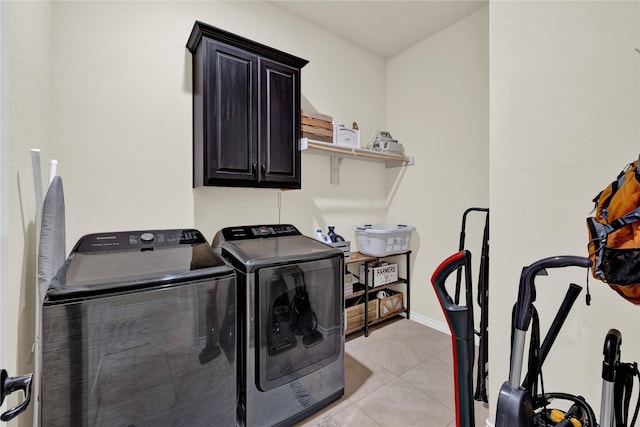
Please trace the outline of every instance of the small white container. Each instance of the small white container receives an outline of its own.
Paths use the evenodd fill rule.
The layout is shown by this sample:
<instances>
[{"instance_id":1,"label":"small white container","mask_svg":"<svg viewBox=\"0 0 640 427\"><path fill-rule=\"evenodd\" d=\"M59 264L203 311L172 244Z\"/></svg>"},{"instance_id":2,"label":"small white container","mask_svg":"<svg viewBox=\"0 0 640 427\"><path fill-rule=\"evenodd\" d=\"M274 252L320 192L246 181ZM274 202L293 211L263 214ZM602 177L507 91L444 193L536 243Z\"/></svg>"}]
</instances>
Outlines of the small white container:
<instances>
[{"instance_id":1,"label":"small white container","mask_svg":"<svg viewBox=\"0 0 640 427\"><path fill-rule=\"evenodd\" d=\"M402 253L408 251L412 231L415 230L415 226L390 224L368 224L354 227L358 247L360 252L366 255L381 257Z\"/></svg>"},{"instance_id":2,"label":"small white container","mask_svg":"<svg viewBox=\"0 0 640 427\"><path fill-rule=\"evenodd\" d=\"M344 124L341 123L334 127L334 144L345 146L353 148L361 148L360 139L360 130L347 128Z\"/></svg>"}]
</instances>

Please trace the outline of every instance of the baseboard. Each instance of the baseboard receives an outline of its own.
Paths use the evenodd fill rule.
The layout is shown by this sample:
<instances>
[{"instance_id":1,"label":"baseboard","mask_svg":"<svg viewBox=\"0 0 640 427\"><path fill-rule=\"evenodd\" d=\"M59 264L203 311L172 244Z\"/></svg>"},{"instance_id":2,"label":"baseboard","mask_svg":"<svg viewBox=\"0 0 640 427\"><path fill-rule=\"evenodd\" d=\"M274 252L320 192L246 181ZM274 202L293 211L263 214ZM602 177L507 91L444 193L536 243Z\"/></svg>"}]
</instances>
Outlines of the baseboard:
<instances>
[{"instance_id":1,"label":"baseboard","mask_svg":"<svg viewBox=\"0 0 640 427\"><path fill-rule=\"evenodd\" d=\"M427 317L411 311L410 315L410 319L416 321L416 322L431 328L448 335L452 335L447 324Z\"/></svg>"},{"instance_id":2,"label":"baseboard","mask_svg":"<svg viewBox=\"0 0 640 427\"><path fill-rule=\"evenodd\" d=\"M413 312L410 313L410 319L431 328L448 335L451 336L451 332L447 323L441 322L427 317ZM475 344L477 346L479 346L479 336L476 335L474 338Z\"/></svg>"}]
</instances>

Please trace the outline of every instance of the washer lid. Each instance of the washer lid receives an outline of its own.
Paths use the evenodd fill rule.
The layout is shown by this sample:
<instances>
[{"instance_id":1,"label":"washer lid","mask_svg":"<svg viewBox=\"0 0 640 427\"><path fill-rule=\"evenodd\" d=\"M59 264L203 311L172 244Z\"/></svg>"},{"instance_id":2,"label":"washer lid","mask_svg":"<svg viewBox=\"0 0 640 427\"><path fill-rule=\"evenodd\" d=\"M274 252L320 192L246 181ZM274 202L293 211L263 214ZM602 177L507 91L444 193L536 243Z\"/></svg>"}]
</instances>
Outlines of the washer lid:
<instances>
[{"instance_id":1,"label":"washer lid","mask_svg":"<svg viewBox=\"0 0 640 427\"><path fill-rule=\"evenodd\" d=\"M67 260L52 281L46 296L47 301L93 296L107 293L129 291L154 286L167 285L206 277L219 276L232 273L233 269L214 252L200 232L192 229L184 230L160 230L101 233L86 235L78 241Z\"/></svg>"}]
</instances>

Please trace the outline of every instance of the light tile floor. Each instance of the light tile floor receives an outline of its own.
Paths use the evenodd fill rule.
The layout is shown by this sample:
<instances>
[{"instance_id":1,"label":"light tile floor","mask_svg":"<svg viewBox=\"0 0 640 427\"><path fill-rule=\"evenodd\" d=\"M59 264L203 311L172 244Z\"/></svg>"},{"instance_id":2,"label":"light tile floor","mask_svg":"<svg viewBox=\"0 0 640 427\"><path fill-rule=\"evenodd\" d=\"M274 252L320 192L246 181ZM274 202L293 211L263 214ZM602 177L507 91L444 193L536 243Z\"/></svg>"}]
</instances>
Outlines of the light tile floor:
<instances>
[{"instance_id":1,"label":"light tile floor","mask_svg":"<svg viewBox=\"0 0 640 427\"><path fill-rule=\"evenodd\" d=\"M416 322L400 317L370 328L368 338L359 333L347 336L345 360L345 394L339 400L300 423L298 427L320 426L325 427L385 426L396 427L426 426L441 427L455 426L453 370L451 337ZM487 406L476 401L475 408L476 427L485 427L488 416Z\"/></svg>"}]
</instances>

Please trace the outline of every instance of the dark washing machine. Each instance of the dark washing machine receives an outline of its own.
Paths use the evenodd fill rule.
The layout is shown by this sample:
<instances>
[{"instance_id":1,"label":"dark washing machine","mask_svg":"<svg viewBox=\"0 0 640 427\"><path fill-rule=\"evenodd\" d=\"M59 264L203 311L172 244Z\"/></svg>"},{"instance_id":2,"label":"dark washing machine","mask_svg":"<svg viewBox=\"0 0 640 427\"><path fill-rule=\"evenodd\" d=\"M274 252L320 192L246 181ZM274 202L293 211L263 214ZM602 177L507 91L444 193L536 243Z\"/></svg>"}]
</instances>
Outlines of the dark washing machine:
<instances>
[{"instance_id":1,"label":"dark washing machine","mask_svg":"<svg viewBox=\"0 0 640 427\"><path fill-rule=\"evenodd\" d=\"M80 239L48 289L43 305L41 407L41 424L48 426L117 426L208 425L234 426L236 422L236 282L234 269L220 258L197 230L155 230L91 234Z\"/></svg>"},{"instance_id":2,"label":"dark washing machine","mask_svg":"<svg viewBox=\"0 0 640 427\"><path fill-rule=\"evenodd\" d=\"M238 280L238 328L239 332L238 397L238 425L253 426L290 425L312 414L344 394L344 362L343 305L344 253L323 243L304 236L293 225L261 225L223 228L214 238L214 246L236 268Z\"/></svg>"}]
</instances>

